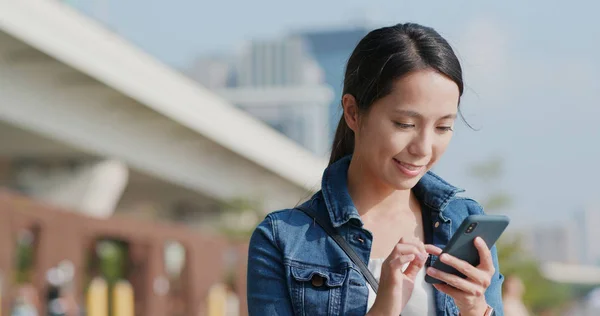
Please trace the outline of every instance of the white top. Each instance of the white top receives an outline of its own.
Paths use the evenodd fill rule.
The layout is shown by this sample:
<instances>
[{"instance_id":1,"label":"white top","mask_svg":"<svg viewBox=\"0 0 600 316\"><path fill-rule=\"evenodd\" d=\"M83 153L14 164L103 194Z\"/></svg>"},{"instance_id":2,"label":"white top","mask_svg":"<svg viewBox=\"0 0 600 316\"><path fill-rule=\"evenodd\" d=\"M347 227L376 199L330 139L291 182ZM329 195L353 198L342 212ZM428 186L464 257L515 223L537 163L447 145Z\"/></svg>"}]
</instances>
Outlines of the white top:
<instances>
[{"instance_id":1,"label":"white top","mask_svg":"<svg viewBox=\"0 0 600 316\"><path fill-rule=\"evenodd\" d=\"M432 286L424 281L425 273L425 267L418 272L415 281L415 286L411 296L407 304L402 311L402 316L435 316L435 306ZM377 280L379 281L381 273L382 264L385 259L381 258L382 259L373 259L369 260L368 268ZM369 291L368 300L368 305L367 312L371 308L375 300L376 294L369 284L368 286ZM407 268L408 264L405 264L402 269L403 271Z\"/></svg>"}]
</instances>

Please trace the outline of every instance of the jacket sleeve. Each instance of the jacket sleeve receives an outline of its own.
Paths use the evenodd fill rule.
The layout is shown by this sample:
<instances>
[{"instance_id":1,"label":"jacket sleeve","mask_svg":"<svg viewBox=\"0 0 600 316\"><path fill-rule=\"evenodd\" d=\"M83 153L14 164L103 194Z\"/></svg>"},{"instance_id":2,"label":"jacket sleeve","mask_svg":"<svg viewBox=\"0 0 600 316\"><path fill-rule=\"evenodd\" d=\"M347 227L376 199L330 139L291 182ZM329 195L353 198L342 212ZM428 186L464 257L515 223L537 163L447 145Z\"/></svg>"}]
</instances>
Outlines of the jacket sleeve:
<instances>
[{"instance_id":1,"label":"jacket sleeve","mask_svg":"<svg viewBox=\"0 0 600 316\"><path fill-rule=\"evenodd\" d=\"M486 300L488 304L493 308L496 316L504 316L502 297L502 286L504 277L500 272L499 268L497 252L495 245L492 249L492 256L494 264L495 270L496 271L492 279L491 285L488 288L485 294Z\"/></svg>"},{"instance_id":2,"label":"jacket sleeve","mask_svg":"<svg viewBox=\"0 0 600 316\"><path fill-rule=\"evenodd\" d=\"M282 253L276 242L276 228L270 216L268 216L255 230L252 235L249 246L247 280L247 296L249 316L276 315L294 315L287 285L285 269L282 260Z\"/></svg>"}]
</instances>

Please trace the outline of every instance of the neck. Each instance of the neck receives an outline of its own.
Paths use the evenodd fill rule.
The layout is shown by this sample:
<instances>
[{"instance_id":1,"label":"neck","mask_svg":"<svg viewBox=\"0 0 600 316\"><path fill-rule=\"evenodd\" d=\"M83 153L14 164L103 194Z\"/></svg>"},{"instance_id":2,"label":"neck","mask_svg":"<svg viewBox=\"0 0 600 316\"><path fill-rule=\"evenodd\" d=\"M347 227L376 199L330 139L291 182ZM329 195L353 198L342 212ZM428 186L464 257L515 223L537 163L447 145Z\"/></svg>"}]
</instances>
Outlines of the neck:
<instances>
[{"instance_id":1,"label":"neck","mask_svg":"<svg viewBox=\"0 0 600 316\"><path fill-rule=\"evenodd\" d=\"M376 176L362 163L358 157L353 157L350 163L348 174L348 191L357 209L360 216L375 212L380 213L392 212L397 213L398 209L410 209L410 203L412 194L411 190L397 190L389 185L378 180Z\"/></svg>"}]
</instances>

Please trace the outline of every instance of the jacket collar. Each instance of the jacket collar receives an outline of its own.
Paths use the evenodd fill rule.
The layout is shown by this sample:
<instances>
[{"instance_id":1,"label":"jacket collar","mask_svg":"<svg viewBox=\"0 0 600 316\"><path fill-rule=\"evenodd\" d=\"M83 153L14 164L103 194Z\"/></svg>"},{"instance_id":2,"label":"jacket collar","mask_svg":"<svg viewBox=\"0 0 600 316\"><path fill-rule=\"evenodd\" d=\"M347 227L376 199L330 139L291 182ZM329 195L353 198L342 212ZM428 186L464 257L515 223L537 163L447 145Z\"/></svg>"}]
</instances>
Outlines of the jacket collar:
<instances>
[{"instance_id":1,"label":"jacket collar","mask_svg":"<svg viewBox=\"0 0 600 316\"><path fill-rule=\"evenodd\" d=\"M334 227L338 227L343 225L351 220L356 220L360 227L363 225L358 212L350 196L347 185L348 175L348 171L351 159L351 154L337 161L325 169L322 180L322 194L331 220ZM451 185L435 174L430 171L424 175L413 189L416 196L423 204L435 211L442 212L448 204L456 195L464 190Z\"/></svg>"}]
</instances>

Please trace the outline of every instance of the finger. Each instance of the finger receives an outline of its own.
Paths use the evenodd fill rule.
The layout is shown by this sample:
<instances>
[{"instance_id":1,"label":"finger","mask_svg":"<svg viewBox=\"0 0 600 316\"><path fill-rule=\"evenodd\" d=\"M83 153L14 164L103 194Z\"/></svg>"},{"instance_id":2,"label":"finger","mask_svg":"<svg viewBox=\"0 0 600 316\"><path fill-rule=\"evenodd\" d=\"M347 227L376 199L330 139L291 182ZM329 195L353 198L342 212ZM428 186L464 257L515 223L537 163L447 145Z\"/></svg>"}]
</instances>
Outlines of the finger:
<instances>
[{"instance_id":1,"label":"finger","mask_svg":"<svg viewBox=\"0 0 600 316\"><path fill-rule=\"evenodd\" d=\"M397 244L394 248L391 254L386 259L392 267L394 269L402 268L405 264L414 260L417 258L424 261L428 257L420 252L418 248L413 245L405 244Z\"/></svg>"},{"instance_id":2,"label":"finger","mask_svg":"<svg viewBox=\"0 0 600 316\"><path fill-rule=\"evenodd\" d=\"M441 292L445 293L454 298L459 297L462 293L461 291L454 288L448 285L444 284L433 284L434 287Z\"/></svg>"},{"instance_id":3,"label":"finger","mask_svg":"<svg viewBox=\"0 0 600 316\"><path fill-rule=\"evenodd\" d=\"M478 269L469 263L446 253L440 256L440 261L454 268L463 274L469 279L480 285L485 286L488 282L485 280L489 280L489 276L488 271Z\"/></svg>"},{"instance_id":4,"label":"finger","mask_svg":"<svg viewBox=\"0 0 600 316\"><path fill-rule=\"evenodd\" d=\"M481 286L455 275L438 270L434 268L427 268L427 274L441 281L462 292L475 296L479 296L483 295L484 290Z\"/></svg>"},{"instance_id":5,"label":"finger","mask_svg":"<svg viewBox=\"0 0 600 316\"><path fill-rule=\"evenodd\" d=\"M491 252L486 243L481 237L477 237L474 242L476 248L477 248L480 258L480 263L479 267L484 270L489 272L493 272L490 274L493 274L494 266Z\"/></svg>"},{"instance_id":6,"label":"finger","mask_svg":"<svg viewBox=\"0 0 600 316\"><path fill-rule=\"evenodd\" d=\"M436 246L431 244L427 244L426 246L425 244L425 249L427 253L432 254L430 255L438 256L442 253L442 249Z\"/></svg>"},{"instance_id":7,"label":"finger","mask_svg":"<svg viewBox=\"0 0 600 316\"><path fill-rule=\"evenodd\" d=\"M401 272L402 267L407 263L415 260L416 256L415 254L409 254L407 255L403 255L392 258L389 262L390 267L394 270L398 270Z\"/></svg>"},{"instance_id":8,"label":"finger","mask_svg":"<svg viewBox=\"0 0 600 316\"><path fill-rule=\"evenodd\" d=\"M413 245L418 248L421 252L425 253L426 252L424 243L420 240L417 238L412 237L406 238L407 237L402 237L399 242L399 243L404 244L408 244Z\"/></svg>"},{"instance_id":9,"label":"finger","mask_svg":"<svg viewBox=\"0 0 600 316\"><path fill-rule=\"evenodd\" d=\"M405 276L414 281L415 280L417 275L424 265L427 260L426 256L422 257L416 257L408 266L404 272Z\"/></svg>"},{"instance_id":10,"label":"finger","mask_svg":"<svg viewBox=\"0 0 600 316\"><path fill-rule=\"evenodd\" d=\"M410 244L403 244L399 243L394 246L394 248L391 254L390 253L390 257L395 257L410 254L418 255L423 253L414 245Z\"/></svg>"}]
</instances>

